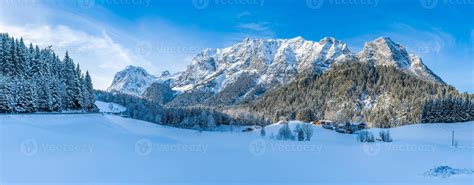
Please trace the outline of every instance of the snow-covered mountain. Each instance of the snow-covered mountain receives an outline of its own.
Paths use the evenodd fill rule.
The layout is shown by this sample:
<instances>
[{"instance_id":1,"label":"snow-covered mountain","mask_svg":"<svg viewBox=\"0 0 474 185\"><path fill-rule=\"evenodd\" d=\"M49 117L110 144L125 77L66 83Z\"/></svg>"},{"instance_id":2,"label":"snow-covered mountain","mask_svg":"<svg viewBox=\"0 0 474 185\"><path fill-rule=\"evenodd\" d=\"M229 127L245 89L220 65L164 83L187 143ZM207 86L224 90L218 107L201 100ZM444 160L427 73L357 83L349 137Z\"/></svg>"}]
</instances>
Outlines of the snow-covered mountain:
<instances>
[{"instance_id":1,"label":"snow-covered mountain","mask_svg":"<svg viewBox=\"0 0 474 185\"><path fill-rule=\"evenodd\" d=\"M174 89L179 91L198 90L196 89L214 92L219 92L229 85L234 83L243 76L251 76L255 82L255 85L262 85L266 86L270 85L286 83L294 79L295 75L305 71L319 73L325 71L334 63L355 60L355 55L350 52L346 44L333 38L325 38L317 42L304 40L301 36L291 39L266 40L260 39L246 39L242 42L227 48L221 49L207 49L197 55L192 61L192 63L172 85Z\"/></svg>"},{"instance_id":2,"label":"snow-covered mountain","mask_svg":"<svg viewBox=\"0 0 474 185\"><path fill-rule=\"evenodd\" d=\"M386 37L379 38L371 42L366 43L363 50L358 54L352 53L344 42L329 37L323 38L319 42L307 41L301 37L297 37L292 39L265 40L259 39L246 39L242 42L227 48L221 49L207 49L197 55L188 67L177 80L172 82L173 89L178 91L203 90L214 92L220 92L229 85L234 83L244 75L252 77L256 81L255 85L262 85L266 86L291 82L297 74L302 72L321 73L327 70L335 63L359 61L371 62L375 65L390 65L395 66L409 73L420 77L427 80L443 83L443 81L424 65L420 57L408 53L404 47L397 43Z\"/></svg>"},{"instance_id":3,"label":"snow-covered mountain","mask_svg":"<svg viewBox=\"0 0 474 185\"><path fill-rule=\"evenodd\" d=\"M145 91L149 87L155 82L163 82L174 76L168 71L164 71L161 76L157 77L148 73L144 68L136 66L127 66L124 70L120 71L115 74L114 79L111 86L106 90L110 92L115 92L114 91L132 95L141 96Z\"/></svg>"},{"instance_id":4,"label":"snow-covered mountain","mask_svg":"<svg viewBox=\"0 0 474 185\"><path fill-rule=\"evenodd\" d=\"M408 73L427 80L441 83L445 83L424 65L420 57L408 53L404 47L388 38L384 37L366 43L362 51L357 54L350 51L345 43L330 37L323 38L319 42L309 41L299 37L291 39L246 39L230 47L221 49L206 49L195 56L185 71L172 75L165 73L159 77L151 76L142 68L130 66L117 74L109 91L118 91L130 94L141 95L153 82L161 83L166 81L173 90L182 93L204 92L214 94L227 93L227 96L232 96L230 102L248 99L252 99L272 87L291 82L297 75L302 73L321 74L336 64L346 62L369 62L375 65L389 65L397 67Z\"/></svg>"},{"instance_id":5,"label":"snow-covered mountain","mask_svg":"<svg viewBox=\"0 0 474 185\"><path fill-rule=\"evenodd\" d=\"M423 63L420 57L413 54L409 54L403 46L393 41L387 37L382 37L370 42L365 43L363 50L358 54L359 61L372 63L375 65L393 66L398 68L408 73L412 74L421 78L425 80L428 80L440 83L444 83L443 80L436 75L425 65Z\"/></svg>"},{"instance_id":6,"label":"snow-covered mountain","mask_svg":"<svg viewBox=\"0 0 474 185\"><path fill-rule=\"evenodd\" d=\"M128 66L123 70L118 72L114 77L114 79L111 85L106 91L117 91L128 94L135 95L140 95L158 78L149 74L146 70L141 67L133 66Z\"/></svg>"}]
</instances>

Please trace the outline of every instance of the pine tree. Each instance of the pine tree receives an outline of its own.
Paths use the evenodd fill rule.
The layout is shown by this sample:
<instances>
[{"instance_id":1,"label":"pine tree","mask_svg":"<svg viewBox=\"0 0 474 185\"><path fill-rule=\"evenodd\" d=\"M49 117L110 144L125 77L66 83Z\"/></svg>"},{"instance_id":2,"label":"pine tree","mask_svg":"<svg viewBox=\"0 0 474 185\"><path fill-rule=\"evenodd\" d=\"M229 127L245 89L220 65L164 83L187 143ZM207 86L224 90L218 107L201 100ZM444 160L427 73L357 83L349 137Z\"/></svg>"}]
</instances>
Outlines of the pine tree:
<instances>
[{"instance_id":1,"label":"pine tree","mask_svg":"<svg viewBox=\"0 0 474 185\"><path fill-rule=\"evenodd\" d=\"M66 109L74 109L95 110L94 99L94 93L90 76L86 77L81 72L79 65L76 66L67 53L63 63L50 47L40 50L38 46L31 44L27 47L22 39L15 39L8 36L8 34L0 34L0 76L2 81L9 79L9 83L4 83L1 96L2 106L1 104L0 112L23 112L46 111L60 111ZM8 98L10 103L6 103Z\"/></svg>"},{"instance_id":2,"label":"pine tree","mask_svg":"<svg viewBox=\"0 0 474 185\"><path fill-rule=\"evenodd\" d=\"M16 52L17 56L16 58L17 60L15 68L17 72L18 77L22 77L26 78L29 76L28 74L30 71L29 59L27 49L24 43L22 38L18 41L16 41Z\"/></svg>"},{"instance_id":3,"label":"pine tree","mask_svg":"<svg viewBox=\"0 0 474 185\"><path fill-rule=\"evenodd\" d=\"M66 107L70 109L79 109L81 108L83 104L82 85L80 81L79 76L76 72L76 69L74 63L70 57L69 56L68 52L66 52L64 63L65 67L64 72L67 99L66 104L67 102Z\"/></svg>"},{"instance_id":4,"label":"pine tree","mask_svg":"<svg viewBox=\"0 0 474 185\"><path fill-rule=\"evenodd\" d=\"M11 76L17 77L21 77L19 76L24 74L20 74L18 70L19 70L20 66L21 67L19 63L18 51L17 42L13 39L12 38L10 43L11 47L9 55L10 55L12 66Z\"/></svg>"},{"instance_id":5,"label":"pine tree","mask_svg":"<svg viewBox=\"0 0 474 185\"><path fill-rule=\"evenodd\" d=\"M1 70L0 68L2 74L8 77L13 77L14 72L13 55L13 47L11 39L9 38L7 34L5 34L2 38L2 46L3 50L2 57L2 63L0 64L1 68Z\"/></svg>"},{"instance_id":6,"label":"pine tree","mask_svg":"<svg viewBox=\"0 0 474 185\"><path fill-rule=\"evenodd\" d=\"M216 127L216 125L214 117L210 114L207 116L207 122L206 126L208 130L214 130Z\"/></svg>"},{"instance_id":7,"label":"pine tree","mask_svg":"<svg viewBox=\"0 0 474 185\"><path fill-rule=\"evenodd\" d=\"M59 91L58 84L60 84L53 81L53 83L51 85L51 101L50 108L48 108L52 111L61 111L63 106L62 105L61 94L60 96Z\"/></svg>"},{"instance_id":8,"label":"pine tree","mask_svg":"<svg viewBox=\"0 0 474 185\"><path fill-rule=\"evenodd\" d=\"M88 71L87 70L84 79L84 91L85 97L84 95L85 103L85 108L90 111L94 110L95 108L95 98L93 86L91 77Z\"/></svg>"},{"instance_id":9,"label":"pine tree","mask_svg":"<svg viewBox=\"0 0 474 185\"><path fill-rule=\"evenodd\" d=\"M297 128L297 133L298 141L304 141L305 139L304 133L302 129L300 127L298 130Z\"/></svg>"},{"instance_id":10,"label":"pine tree","mask_svg":"<svg viewBox=\"0 0 474 185\"><path fill-rule=\"evenodd\" d=\"M8 113L13 112L13 101L12 97L11 84L8 83L4 77L0 76L0 113Z\"/></svg>"},{"instance_id":11,"label":"pine tree","mask_svg":"<svg viewBox=\"0 0 474 185\"><path fill-rule=\"evenodd\" d=\"M14 112L17 112L22 113L27 112L27 110L26 108L28 103L26 95L26 91L24 85L24 83L19 79L15 79L13 83L13 92L17 92L14 95L14 103L15 101L14 108Z\"/></svg>"},{"instance_id":12,"label":"pine tree","mask_svg":"<svg viewBox=\"0 0 474 185\"><path fill-rule=\"evenodd\" d=\"M0 75L6 75L5 68L7 68L7 64L5 60L6 60L5 56L6 50L6 44L5 39L6 41L4 34L1 34L0 41L0 71Z\"/></svg>"},{"instance_id":13,"label":"pine tree","mask_svg":"<svg viewBox=\"0 0 474 185\"><path fill-rule=\"evenodd\" d=\"M22 98L24 98L26 103L24 109L25 107L25 112L27 112L29 113L38 111L38 108L36 102L37 96L34 87L35 84L30 80L25 80L24 85L23 84L24 90L23 88L24 93Z\"/></svg>"}]
</instances>

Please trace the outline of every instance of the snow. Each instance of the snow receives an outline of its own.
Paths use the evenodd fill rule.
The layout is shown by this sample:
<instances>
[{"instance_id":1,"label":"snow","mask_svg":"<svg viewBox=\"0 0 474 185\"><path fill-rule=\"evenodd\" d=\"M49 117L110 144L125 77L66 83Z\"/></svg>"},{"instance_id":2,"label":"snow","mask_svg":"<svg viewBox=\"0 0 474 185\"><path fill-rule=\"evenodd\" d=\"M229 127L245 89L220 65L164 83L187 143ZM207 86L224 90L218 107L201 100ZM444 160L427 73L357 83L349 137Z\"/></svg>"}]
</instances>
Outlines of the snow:
<instances>
[{"instance_id":1,"label":"snow","mask_svg":"<svg viewBox=\"0 0 474 185\"><path fill-rule=\"evenodd\" d=\"M448 166L439 166L430 170L423 175L430 176L446 178L455 175L459 175L466 174L468 175L474 173L474 170L464 169L454 169Z\"/></svg>"},{"instance_id":2,"label":"snow","mask_svg":"<svg viewBox=\"0 0 474 185\"><path fill-rule=\"evenodd\" d=\"M96 101L95 103L99 110L99 112L110 113L119 113L124 112L126 111L126 107L123 106L115 103L112 103L100 101Z\"/></svg>"},{"instance_id":3,"label":"snow","mask_svg":"<svg viewBox=\"0 0 474 185\"><path fill-rule=\"evenodd\" d=\"M342 134L315 126L313 140L304 142L275 140L269 138L272 132L276 133L281 124L274 124L266 127L266 137L262 138L259 131L249 132L202 132L173 128L112 115L92 114L57 115L24 114L20 115L0 115L0 130L1 156L0 178L1 184L25 183L50 183L147 184L309 184L472 184L474 179L472 173L457 174L442 178L426 175L426 172L438 166L448 166L453 169L474 170L473 149L474 122L447 124L418 124L391 129L392 143L379 142L367 144L356 142L356 135ZM451 131L455 131L455 137L459 144L457 148L451 147ZM377 136L380 129L370 129ZM299 122L293 122L289 124L292 129Z\"/></svg>"}]
</instances>

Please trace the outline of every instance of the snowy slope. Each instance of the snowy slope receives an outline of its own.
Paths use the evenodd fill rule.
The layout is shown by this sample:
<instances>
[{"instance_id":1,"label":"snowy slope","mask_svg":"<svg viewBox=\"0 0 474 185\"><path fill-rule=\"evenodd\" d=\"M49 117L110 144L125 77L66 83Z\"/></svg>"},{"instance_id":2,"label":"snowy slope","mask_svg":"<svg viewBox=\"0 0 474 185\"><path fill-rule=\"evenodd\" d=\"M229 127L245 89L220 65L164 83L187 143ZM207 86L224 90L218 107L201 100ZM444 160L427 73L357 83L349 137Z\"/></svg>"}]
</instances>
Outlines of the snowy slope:
<instances>
[{"instance_id":1,"label":"snowy slope","mask_svg":"<svg viewBox=\"0 0 474 185\"><path fill-rule=\"evenodd\" d=\"M95 104L98 107L99 111L99 112L110 113L117 113L124 112L126 111L126 107L123 106L115 103L112 103L100 101L96 101Z\"/></svg>"},{"instance_id":2,"label":"snowy slope","mask_svg":"<svg viewBox=\"0 0 474 185\"><path fill-rule=\"evenodd\" d=\"M0 184L22 183L26 184L39 183L58 184L75 183L124 184L290 184L455 184L471 184L474 179L472 174L453 175L445 178L423 175L435 167L446 165L456 169L474 169L473 159L474 145L474 122L450 124L425 124L405 126L391 130L394 143L385 143L363 144L356 142L355 136L342 134L316 127L313 140L309 142L281 141L269 139L272 131L276 131L280 125L267 126L267 137L261 138L258 131L248 133L204 132L171 128L141 121L97 114L88 115L0 115L0 139L1 147ZM459 148L451 148L451 133L454 129L459 144Z\"/></svg>"}]
</instances>

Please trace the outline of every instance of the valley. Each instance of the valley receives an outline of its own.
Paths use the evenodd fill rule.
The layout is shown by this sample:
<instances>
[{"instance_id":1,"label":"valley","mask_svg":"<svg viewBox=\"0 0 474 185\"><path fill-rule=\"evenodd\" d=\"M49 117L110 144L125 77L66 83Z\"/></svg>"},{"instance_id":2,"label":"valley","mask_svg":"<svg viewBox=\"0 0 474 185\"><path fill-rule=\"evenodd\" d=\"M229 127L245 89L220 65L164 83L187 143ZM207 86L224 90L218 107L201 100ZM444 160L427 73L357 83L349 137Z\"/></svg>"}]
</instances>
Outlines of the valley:
<instances>
[{"instance_id":1,"label":"valley","mask_svg":"<svg viewBox=\"0 0 474 185\"><path fill-rule=\"evenodd\" d=\"M157 124L111 115L94 114L72 115L44 115L0 115L0 143L2 147L0 154L2 184L29 184L33 183L64 184L79 183L98 184L220 184L224 183L249 184L312 184L316 183L349 184L468 184L473 181L472 171L474 167L472 162L474 123L432 124L419 124L390 129L394 142L359 143L354 135L342 134L314 126L314 135L311 141L283 141L269 138L282 125L274 124L266 127L267 136L261 137L259 131L247 132L202 132L157 125ZM451 146L451 131L456 133L457 148ZM429 172L439 166L449 166L448 171ZM289 125L292 129L302 122L291 121ZM376 135L379 129L368 129Z\"/></svg>"}]
</instances>

